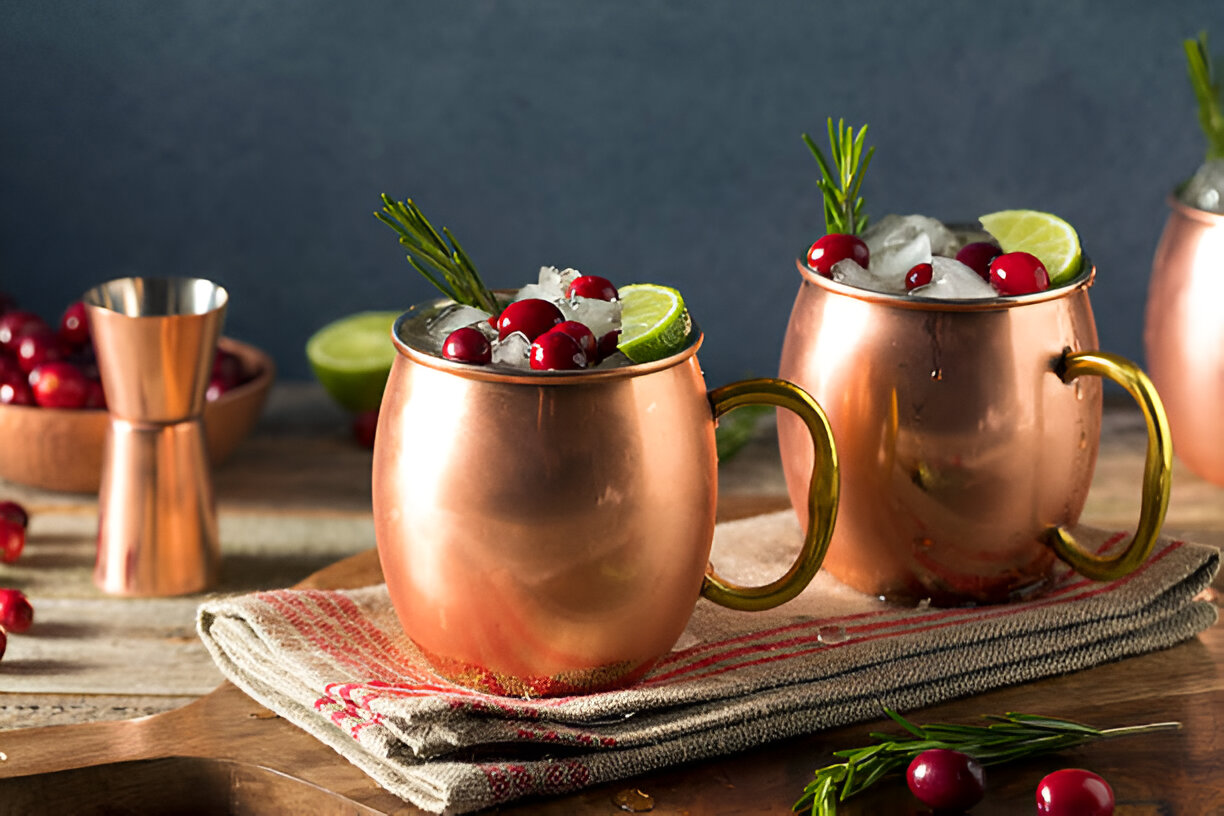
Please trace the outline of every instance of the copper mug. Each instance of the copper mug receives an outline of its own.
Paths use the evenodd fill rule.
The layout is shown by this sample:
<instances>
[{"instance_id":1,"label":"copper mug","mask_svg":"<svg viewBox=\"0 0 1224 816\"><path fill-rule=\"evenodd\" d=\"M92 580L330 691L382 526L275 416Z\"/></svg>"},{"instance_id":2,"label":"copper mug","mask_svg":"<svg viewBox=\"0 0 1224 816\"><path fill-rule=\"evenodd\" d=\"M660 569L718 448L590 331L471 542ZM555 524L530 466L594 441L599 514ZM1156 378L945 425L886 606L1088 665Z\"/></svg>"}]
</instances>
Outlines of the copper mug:
<instances>
[{"instance_id":1,"label":"copper mug","mask_svg":"<svg viewBox=\"0 0 1224 816\"><path fill-rule=\"evenodd\" d=\"M379 556L392 602L405 631L438 673L462 685L499 694L538 696L588 692L626 685L641 677L679 638L699 596L740 611L771 608L797 595L821 566L837 510L838 470L831 432L820 407L792 383L769 379L743 381L708 392L696 357L703 336L695 327L687 348L662 360L607 370L522 373L454 363L429 353L416 331L443 302L415 306L396 321L392 336L398 351L382 400L373 460L373 509ZM817 452L803 499L811 519L799 556L786 574L763 587L741 587L720 578L708 564L717 501L716 418L750 402L791 409Z\"/></svg>"},{"instance_id":2,"label":"copper mug","mask_svg":"<svg viewBox=\"0 0 1224 816\"><path fill-rule=\"evenodd\" d=\"M864 592L903 602L929 600L940 605L1005 601L1041 590L1058 556L1085 576L1104 581L1132 571L1149 555L1163 521L1169 495L1171 448L1166 421L1154 387L1138 367L1121 357L1096 351L1098 340L1088 293L1096 270L1085 261L1085 270L1069 285L1039 293L981 301L947 301L870 292L827 280L798 263L802 283L794 304L781 355L780 375L805 387L827 412L839 453L842 482L841 510L824 567L839 580ZM1104 557L1080 549L1069 532L1085 505L1097 454L1101 419L1101 382L1088 374L1118 381L1138 402L1146 417L1149 439L1138 528L1131 542L1116 556ZM801 475L811 464L810 448L788 416L779 416L779 442L788 489L802 522Z\"/></svg>"},{"instance_id":3,"label":"copper mug","mask_svg":"<svg viewBox=\"0 0 1224 816\"><path fill-rule=\"evenodd\" d=\"M1224 216L1193 208L1170 196L1170 213L1155 254L1146 309L1145 346L1148 369L1163 398L1168 414L1176 454L1191 471L1211 482L1224 487L1224 428L1219 417L1224 401Z\"/></svg>"}]
</instances>

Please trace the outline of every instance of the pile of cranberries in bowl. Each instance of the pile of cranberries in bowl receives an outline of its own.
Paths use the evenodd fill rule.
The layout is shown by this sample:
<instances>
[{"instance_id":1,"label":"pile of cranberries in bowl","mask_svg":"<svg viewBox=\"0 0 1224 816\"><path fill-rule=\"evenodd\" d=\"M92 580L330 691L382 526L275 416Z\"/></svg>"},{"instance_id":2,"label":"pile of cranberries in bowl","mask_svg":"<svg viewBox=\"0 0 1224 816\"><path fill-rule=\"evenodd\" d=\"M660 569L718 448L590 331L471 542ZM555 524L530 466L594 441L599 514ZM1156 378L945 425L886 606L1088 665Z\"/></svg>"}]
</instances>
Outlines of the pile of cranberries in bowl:
<instances>
[{"instance_id":1,"label":"pile of cranberries in bowl","mask_svg":"<svg viewBox=\"0 0 1224 816\"><path fill-rule=\"evenodd\" d=\"M19 308L12 297L0 292L0 404L62 409L106 409L106 400L90 332L87 311L83 302L75 301L67 306L54 326L34 312ZM227 350L217 349L206 398L213 401L224 393L253 379L258 372L245 370L241 358Z\"/></svg>"}]
</instances>

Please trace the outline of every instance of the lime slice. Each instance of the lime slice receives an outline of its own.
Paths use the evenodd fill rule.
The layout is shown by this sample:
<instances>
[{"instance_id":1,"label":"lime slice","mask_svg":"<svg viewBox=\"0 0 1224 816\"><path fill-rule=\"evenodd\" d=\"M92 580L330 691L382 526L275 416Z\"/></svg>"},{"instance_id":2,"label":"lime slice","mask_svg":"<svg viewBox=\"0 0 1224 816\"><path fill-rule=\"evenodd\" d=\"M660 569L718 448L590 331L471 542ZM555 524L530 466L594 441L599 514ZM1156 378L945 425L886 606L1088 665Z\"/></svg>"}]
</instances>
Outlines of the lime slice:
<instances>
[{"instance_id":1,"label":"lime slice","mask_svg":"<svg viewBox=\"0 0 1224 816\"><path fill-rule=\"evenodd\" d=\"M1022 251L1036 256L1049 272L1051 287L1066 283L1078 274L1082 265L1081 247L1077 233L1069 223L1052 214L1031 210L1008 210L981 216L979 220L987 231L996 238L1004 252Z\"/></svg>"},{"instance_id":2,"label":"lime slice","mask_svg":"<svg viewBox=\"0 0 1224 816\"><path fill-rule=\"evenodd\" d=\"M662 359L680 350L685 344L691 325L680 293L674 289L654 284L634 284L619 288L619 295L622 305L622 323L618 349L633 361L639 363Z\"/></svg>"},{"instance_id":3,"label":"lime slice","mask_svg":"<svg viewBox=\"0 0 1224 816\"><path fill-rule=\"evenodd\" d=\"M342 318L323 327L313 334L307 342L305 351L317 380L341 406L356 413L379 408L384 387L397 352L391 340L392 325L400 312L362 312Z\"/></svg>"}]
</instances>

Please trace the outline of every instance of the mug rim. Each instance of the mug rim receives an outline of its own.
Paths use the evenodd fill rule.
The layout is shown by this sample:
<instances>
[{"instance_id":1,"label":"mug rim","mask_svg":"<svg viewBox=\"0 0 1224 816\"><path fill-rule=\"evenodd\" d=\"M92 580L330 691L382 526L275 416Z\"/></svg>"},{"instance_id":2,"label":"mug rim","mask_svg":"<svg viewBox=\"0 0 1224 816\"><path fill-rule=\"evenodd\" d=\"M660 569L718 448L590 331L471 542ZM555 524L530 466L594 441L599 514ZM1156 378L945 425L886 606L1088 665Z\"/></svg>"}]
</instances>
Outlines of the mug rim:
<instances>
[{"instance_id":1,"label":"mug rim","mask_svg":"<svg viewBox=\"0 0 1224 816\"><path fill-rule=\"evenodd\" d=\"M1224 213L1216 213L1198 208L1183 202L1178 195L1178 191L1184 187L1184 183L1174 188L1166 197L1166 201L1170 209L1190 219L1203 222L1210 226L1218 226L1224 224Z\"/></svg>"},{"instance_id":2,"label":"mug rim","mask_svg":"<svg viewBox=\"0 0 1224 816\"><path fill-rule=\"evenodd\" d=\"M819 286L833 293L862 301L882 304L904 309L935 311L970 312L999 311L1027 305L1061 299L1086 290L1094 284L1096 267L1085 253L1082 257L1082 267L1080 272L1066 284L1039 292L1017 295L978 299L945 299L879 292L848 285L819 275L800 259L795 259L796 266L804 282Z\"/></svg>"},{"instance_id":3,"label":"mug rim","mask_svg":"<svg viewBox=\"0 0 1224 816\"><path fill-rule=\"evenodd\" d=\"M392 325L391 338L399 354L418 364L469 379L510 384L544 386L597 383L634 377L674 367L694 356L703 343L704 335L697 323L691 320L691 328L685 346L673 354L657 360L605 369L578 371L536 371L521 373L512 369L489 366L481 366L448 360L410 344L401 335L401 328L426 310L452 304L448 298L436 298L415 304L399 315Z\"/></svg>"}]
</instances>

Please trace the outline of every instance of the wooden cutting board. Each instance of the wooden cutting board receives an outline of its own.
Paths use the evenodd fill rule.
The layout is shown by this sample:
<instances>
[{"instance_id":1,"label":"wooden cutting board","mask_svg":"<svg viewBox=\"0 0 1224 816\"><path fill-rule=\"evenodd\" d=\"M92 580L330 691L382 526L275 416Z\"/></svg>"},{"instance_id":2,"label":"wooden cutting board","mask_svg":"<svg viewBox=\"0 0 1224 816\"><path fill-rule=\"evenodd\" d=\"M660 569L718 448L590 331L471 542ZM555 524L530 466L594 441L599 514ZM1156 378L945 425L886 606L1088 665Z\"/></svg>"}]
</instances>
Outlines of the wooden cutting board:
<instances>
[{"instance_id":1,"label":"wooden cutting board","mask_svg":"<svg viewBox=\"0 0 1224 816\"><path fill-rule=\"evenodd\" d=\"M388 793L330 749L226 683L204 697L177 710L139 719L0 732L0 813L145 814L418 814L423 812ZM1065 755L988 770L989 797L975 812L1031 814L1036 783L1045 773L1064 766L1090 767L1113 783L1122 814L1192 814L1224 812L1224 746L1216 739L1224 722L1224 628L1217 624L1197 639L1169 650L1063 677L993 692L915 713L916 720L972 721L982 714L1018 710L1080 719L1102 727L1177 719L1186 725L1182 732L1096 745ZM526 801L496 812L523 814L611 814L622 812L612 799L626 789L638 788L653 798L655 814L708 813L787 813L816 767L830 762L832 750L868 743L868 732L885 726L876 722L783 741L746 753L687 765L553 799ZM300 587L353 588L382 580L375 552L368 551L339 562L309 577ZM923 812L901 783L888 783L840 808L843 814ZM778 498L743 497L720 506L720 518L729 519L777 509Z\"/></svg>"}]
</instances>

